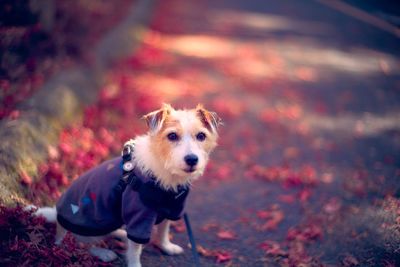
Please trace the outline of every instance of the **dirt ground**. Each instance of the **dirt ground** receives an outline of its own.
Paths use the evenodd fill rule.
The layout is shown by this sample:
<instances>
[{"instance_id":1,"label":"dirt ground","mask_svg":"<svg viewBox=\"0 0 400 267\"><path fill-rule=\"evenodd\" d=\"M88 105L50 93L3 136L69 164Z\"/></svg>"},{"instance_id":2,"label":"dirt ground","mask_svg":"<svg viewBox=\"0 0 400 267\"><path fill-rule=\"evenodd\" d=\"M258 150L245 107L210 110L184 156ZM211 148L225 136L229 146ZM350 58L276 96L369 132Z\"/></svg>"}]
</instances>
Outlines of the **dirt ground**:
<instances>
[{"instance_id":1,"label":"dirt ground","mask_svg":"<svg viewBox=\"0 0 400 267\"><path fill-rule=\"evenodd\" d=\"M192 107L199 103L217 112L224 122L220 132L219 146L212 156L206 174L193 185L187 208L199 248L202 266L400 266L400 220L400 153L400 82L399 39L389 34L315 1L194 1L172 0L158 2L149 31L144 35L142 44L133 54L119 61L107 74L97 102L86 108L82 119L62 131L57 146L49 147L49 160L39 167L39 177L21 177L28 199L38 205L53 204L66 186L81 173L105 159L118 154L122 143L129 138L146 131L141 116L167 102L178 108ZM16 257L20 247L41 251L57 265L59 255L71 266L101 264L67 241L64 246L71 250L68 255L51 245L51 235L43 231L44 222L35 220L34 224L43 227L36 231L26 227L32 219L28 216L18 227L29 234L20 240L12 239L20 233L14 228L1 243L4 249L8 243L7 254L2 254L4 264L44 263L36 256ZM193 266L192 257L183 223L179 221L173 228L173 240L187 249L183 255L173 257L164 255L150 245L145 247L142 257L143 266ZM4 233L12 229L10 210L4 210L0 220L0 231ZM123 256L111 266L124 266ZM104 246L118 246L111 241Z\"/></svg>"}]
</instances>

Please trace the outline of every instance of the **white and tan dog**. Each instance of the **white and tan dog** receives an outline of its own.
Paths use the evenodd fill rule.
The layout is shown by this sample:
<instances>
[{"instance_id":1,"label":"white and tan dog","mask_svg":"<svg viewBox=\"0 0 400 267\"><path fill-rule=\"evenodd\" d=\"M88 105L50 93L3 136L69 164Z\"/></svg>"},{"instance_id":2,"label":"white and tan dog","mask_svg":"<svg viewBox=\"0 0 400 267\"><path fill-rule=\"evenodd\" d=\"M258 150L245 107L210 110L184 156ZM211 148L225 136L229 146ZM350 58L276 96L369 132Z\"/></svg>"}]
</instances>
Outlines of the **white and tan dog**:
<instances>
[{"instance_id":1,"label":"white and tan dog","mask_svg":"<svg viewBox=\"0 0 400 267\"><path fill-rule=\"evenodd\" d=\"M148 133L127 142L127 144L134 144L135 152L131 162L143 173L151 173L156 179L159 186L165 190L174 191L183 186L187 187L203 173L212 150L216 147L218 135L217 129L221 122L216 113L208 111L201 105L192 110L176 110L165 103L162 108L143 116L149 127ZM166 253L171 255L183 253L183 249L179 246L170 242L169 237L170 220L165 220L153 228L150 241ZM141 266L140 259L143 244L132 241L126 231L121 228L108 234L122 238L127 241L126 259L129 267ZM57 220L57 211L60 207L56 208L39 208L35 214L44 216L48 221L57 222L56 244L61 244L66 231ZM104 261L113 261L117 256L113 251L92 246L90 252ZM91 243L105 237L81 235L73 233L80 242ZM75 206L72 210L74 214L79 207Z\"/></svg>"}]
</instances>

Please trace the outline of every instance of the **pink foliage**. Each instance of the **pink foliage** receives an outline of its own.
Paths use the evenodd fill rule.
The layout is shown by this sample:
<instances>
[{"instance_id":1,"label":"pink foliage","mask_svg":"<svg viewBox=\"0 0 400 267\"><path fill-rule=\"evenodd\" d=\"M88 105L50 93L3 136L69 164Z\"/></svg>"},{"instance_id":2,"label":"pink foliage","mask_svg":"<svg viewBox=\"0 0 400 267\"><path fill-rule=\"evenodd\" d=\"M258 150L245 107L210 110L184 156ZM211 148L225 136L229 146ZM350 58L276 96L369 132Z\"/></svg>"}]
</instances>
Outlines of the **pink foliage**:
<instances>
[{"instance_id":1,"label":"pink foliage","mask_svg":"<svg viewBox=\"0 0 400 267\"><path fill-rule=\"evenodd\" d=\"M0 206L0 266L44 266L44 258L47 266L113 266L110 264L106 264L91 256L85 248L80 247L71 235L67 235L61 246L54 245L55 225L50 223L46 223L43 217L32 216L32 211L25 211L22 207L8 208Z\"/></svg>"}]
</instances>

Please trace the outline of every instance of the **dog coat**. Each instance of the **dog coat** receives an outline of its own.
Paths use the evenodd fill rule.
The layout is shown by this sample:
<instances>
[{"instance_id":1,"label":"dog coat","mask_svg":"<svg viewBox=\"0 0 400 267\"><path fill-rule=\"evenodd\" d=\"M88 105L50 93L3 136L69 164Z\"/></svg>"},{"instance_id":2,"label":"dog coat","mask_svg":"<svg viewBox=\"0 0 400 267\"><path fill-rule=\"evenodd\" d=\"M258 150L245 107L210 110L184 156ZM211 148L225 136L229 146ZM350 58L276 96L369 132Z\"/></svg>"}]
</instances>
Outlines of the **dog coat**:
<instances>
[{"instance_id":1,"label":"dog coat","mask_svg":"<svg viewBox=\"0 0 400 267\"><path fill-rule=\"evenodd\" d=\"M107 234L125 225L129 239L137 243L144 244L149 242L153 225L157 224L165 219L178 220L182 216L186 198L189 192L189 187L178 187L178 191L166 190L158 186L154 177L144 175L140 170L134 168L130 176L132 179L127 183L121 179L122 174L121 167L122 162L121 158L117 157L101 164L78 177L61 197L56 205L58 222L66 229L76 234L86 236L97 236Z\"/></svg>"}]
</instances>

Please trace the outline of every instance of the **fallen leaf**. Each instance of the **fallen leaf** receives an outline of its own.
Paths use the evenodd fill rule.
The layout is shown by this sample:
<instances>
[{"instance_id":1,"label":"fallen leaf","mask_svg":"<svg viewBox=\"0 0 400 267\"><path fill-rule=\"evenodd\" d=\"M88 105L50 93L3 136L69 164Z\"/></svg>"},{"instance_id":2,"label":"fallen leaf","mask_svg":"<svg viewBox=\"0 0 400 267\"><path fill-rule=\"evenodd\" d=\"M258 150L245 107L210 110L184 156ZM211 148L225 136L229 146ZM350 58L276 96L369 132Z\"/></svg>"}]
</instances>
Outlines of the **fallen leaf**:
<instances>
[{"instance_id":1,"label":"fallen leaf","mask_svg":"<svg viewBox=\"0 0 400 267\"><path fill-rule=\"evenodd\" d=\"M235 233L229 230L222 230L218 232L217 235L220 239L227 240L231 240L236 239L236 237Z\"/></svg>"},{"instance_id":2,"label":"fallen leaf","mask_svg":"<svg viewBox=\"0 0 400 267\"><path fill-rule=\"evenodd\" d=\"M200 245L197 245L197 251L201 256L206 257L215 258L217 264L218 263L223 263L231 260L232 258L232 254L229 252L222 250L215 250L207 249ZM191 246L189 243L189 248L191 248Z\"/></svg>"},{"instance_id":3,"label":"fallen leaf","mask_svg":"<svg viewBox=\"0 0 400 267\"><path fill-rule=\"evenodd\" d=\"M183 221L184 220L180 220L173 222L171 225L171 226L175 232L180 233L182 233L186 231L186 227Z\"/></svg>"},{"instance_id":4,"label":"fallen leaf","mask_svg":"<svg viewBox=\"0 0 400 267\"><path fill-rule=\"evenodd\" d=\"M232 255L228 252L224 251L223 251L216 252L216 256L215 254L216 259L216 263L223 263L231 260L232 259Z\"/></svg>"},{"instance_id":5,"label":"fallen leaf","mask_svg":"<svg viewBox=\"0 0 400 267\"><path fill-rule=\"evenodd\" d=\"M206 232L212 229L216 229L220 226L217 223L213 222L209 222L205 224L201 227L201 230Z\"/></svg>"},{"instance_id":6,"label":"fallen leaf","mask_svg":"<svg viewBox=\"0 0 400 267\"><path fill-rule=\"evenodd\" d=\"M341 207L341 201L337 198L330 198L326 204L325 204L323 208L326 213L331 214L332 214L338 211Z\"/></svg>"},{"instance_id":7,"label":"fallen leaf","mask_svg":"<svg viewBox=\"0 0 400 267\"><path fill-rule=\"evenodd\" d=\"M31 243L37 247L40 243L43 238L41 234L36 231L31 231L33 232L28 233L29 239Z\"/></svg>"},{"instance_id":8,"label":"fallen leaf","mask_svg":"<svg viewBox=\"0 0 400 267\"><path fill-rule=\"evenodd\" d=\"M264 241L260 246L260 248L264 250L267 254L267 255L274 256L286 256L288 253L282 249L278 242L272 241Z\"/></svg>"},{"instance_id":9,"label":"fallen leaf","mask_svg":"<svg viewBox=\"0 0 400 267\"><path fill-rule=\"evenodd\" d=\"M312 194L311 190L307 189L303 189L303 190L299 192L299 200L302 202L307 202L309 198L310 198Z\"/></svg>"},{"instance_id":10,"label":"fallen leaf","mask_svg":"<svg viewBox=\"0 0 400 267\"><path fill-rule=\"evenodd\" d=\"M25 185L31 185L32 183L32 177L27 174L25 170L23 170L20 172L21 182Z\"/></svg>"},{"instance_id":11,"label":"fallen leaf","mask_svg":"<svg viewBox=\"0 0 400 267\"><path fill-rule=\"evenodd\" d=\"M278 226L283 220L285 216L284 217L284 213L280 210L274 210L259 214L263 216L261 217L267 219L267 221L261 225L260 230L264 231L267 230L275 230Z\"/></svg>"},{"instance_id":12,"label":"fallen leaf","mask_svg":"<svg viewBox=\"0 0 400 267\"><path fill-rule=\"evenodd\" d=\"M281 201L285 203L291 204L295 202L296 201L296 197L293 195L288 194L286 195L280 195L279 194L278 199Z\"/></svg>"},{"instance_id":13,"label":"fallen leaf","mask_svg":"<svg viewBox=\"0 0 400 267\"><path fill-rule=\"evenodd\" d=\"M343 266L347 267L356 266L360 265L359 264L359 261L353 256L352 255L348 255L342 260Z\"/></svg>"},{"instance_id":14,"label":"fallen leaf","mask_svg":"<svg viewBox=\"0 0 400 267\"><path fill-rule=\"evenodd\" d=\"M197 251L201 256L208 257L212 257L214 254L213 255L212 251L209 250L200 245L197 245ZM189 247L191 248L190 244Z\"/></svg>"}]
</instances>

